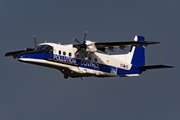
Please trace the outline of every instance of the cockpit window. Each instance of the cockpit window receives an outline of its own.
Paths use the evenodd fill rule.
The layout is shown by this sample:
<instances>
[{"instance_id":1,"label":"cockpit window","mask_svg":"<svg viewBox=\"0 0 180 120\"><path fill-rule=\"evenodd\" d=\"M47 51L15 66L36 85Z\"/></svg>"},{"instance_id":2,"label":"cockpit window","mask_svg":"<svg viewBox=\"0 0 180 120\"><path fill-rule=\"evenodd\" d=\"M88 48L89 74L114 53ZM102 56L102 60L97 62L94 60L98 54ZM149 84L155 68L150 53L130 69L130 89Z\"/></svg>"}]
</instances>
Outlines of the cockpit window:
<instances>
[{"instance_id":1,"label":"cockpit window","mask_svg":"<svg viewBox=\"0 0 180 120\"><path fill-rule=\"evenodd\" d=\"M41 46L37 46L35 50L42 51L50 53L53 53L53 47L48 45L39 45Z\"/></svg>"}]
</instances>

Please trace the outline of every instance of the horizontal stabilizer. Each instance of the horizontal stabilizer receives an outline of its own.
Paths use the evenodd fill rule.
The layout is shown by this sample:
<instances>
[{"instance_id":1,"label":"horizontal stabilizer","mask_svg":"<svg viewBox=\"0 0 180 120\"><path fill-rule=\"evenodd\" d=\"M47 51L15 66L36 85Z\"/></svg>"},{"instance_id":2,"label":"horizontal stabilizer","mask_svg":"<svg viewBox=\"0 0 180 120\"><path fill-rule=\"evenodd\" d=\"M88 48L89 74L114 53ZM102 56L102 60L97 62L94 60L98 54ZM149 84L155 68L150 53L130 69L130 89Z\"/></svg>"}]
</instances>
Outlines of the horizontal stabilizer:
<instances>
[{"instance_id":1,"label":"horizontal stabilizer","mask_svg":"<svg viewBox=\"0 0 180 120\"><path fill-rule=\"evenodd\" d=\"M148 66L140 66L139 69L143 71L154 69L167 68L175 68L173 66L161 65L150 65Z\"/></svg>"}]
</instances>

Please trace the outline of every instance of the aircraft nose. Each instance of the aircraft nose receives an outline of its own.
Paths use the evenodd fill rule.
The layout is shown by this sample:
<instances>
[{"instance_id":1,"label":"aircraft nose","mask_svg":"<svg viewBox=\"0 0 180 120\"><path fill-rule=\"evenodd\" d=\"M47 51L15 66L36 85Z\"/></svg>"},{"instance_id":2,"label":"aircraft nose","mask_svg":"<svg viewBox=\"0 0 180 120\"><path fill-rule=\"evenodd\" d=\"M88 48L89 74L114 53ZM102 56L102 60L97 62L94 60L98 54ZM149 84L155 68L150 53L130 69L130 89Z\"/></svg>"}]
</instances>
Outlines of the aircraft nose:
<instances>
[{"instance_id":1,"label":"aircraft nose","mask_svg":"<svg viewBox=\"0 0 180 120\"><path fill-rule=\"evenodd\" d=\"M21 54L18 56L18 60L21 61L25 61L30 58L31 58L29 54Z\"/></svg>"},{"instance_id":2,"label":"aircraft nose","mask_svg":"<svg viewBox=\"0 0 180 120\"><path fill-rule=\"evenodd\" d=\"M22 60L20 61L24 60L22 61L27 60L38 59L42 59L50 57L49 56L45 54L47 53L33 52L29 52L27 53L23 53L18 56L18 60Z\"/></svg>"}]
</instances>

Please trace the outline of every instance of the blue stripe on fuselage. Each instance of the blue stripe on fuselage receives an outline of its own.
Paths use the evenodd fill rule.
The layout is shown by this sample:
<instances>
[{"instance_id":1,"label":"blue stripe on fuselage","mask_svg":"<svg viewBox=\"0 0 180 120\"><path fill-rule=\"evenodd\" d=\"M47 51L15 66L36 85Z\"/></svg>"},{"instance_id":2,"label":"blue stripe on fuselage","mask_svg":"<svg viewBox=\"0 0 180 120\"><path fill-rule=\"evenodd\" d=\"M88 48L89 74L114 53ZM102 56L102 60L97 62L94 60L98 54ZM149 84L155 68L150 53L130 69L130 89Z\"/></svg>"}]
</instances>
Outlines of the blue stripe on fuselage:
<instances>
[{"instance_id":1,"label":"blue stripe on fuselage","mask_svg":"<svg viewBox=\"0 0 180 120\"><path fill-rule=\"evenodd\" d=\"M42 59L49 59L59 61L61 61L61 65L63 62L64 64L71 63L68 65L78 65L78 67L81 67L93 70L96 70L108 73L112 73L112 72L116 74L116 75L133 74L139 74L142 72L137 68L139 67L132 66L130 70L127 70L123 69L108 65L99 63L86 60L83 60L69 57L55 54L43 53L34 53L29 54L24 54L17 57L20 58L25 58Z\"/></svg>"}]
</instances>

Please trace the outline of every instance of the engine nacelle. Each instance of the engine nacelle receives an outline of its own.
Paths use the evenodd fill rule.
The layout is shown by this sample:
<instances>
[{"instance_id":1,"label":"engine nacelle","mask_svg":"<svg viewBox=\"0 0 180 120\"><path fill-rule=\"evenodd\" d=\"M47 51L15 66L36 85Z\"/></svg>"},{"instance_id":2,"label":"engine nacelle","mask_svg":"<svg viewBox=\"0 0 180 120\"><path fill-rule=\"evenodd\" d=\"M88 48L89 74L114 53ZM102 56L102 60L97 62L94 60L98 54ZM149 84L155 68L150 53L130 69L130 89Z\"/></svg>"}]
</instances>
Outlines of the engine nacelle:
<instances>
[{"instance_id":1,"label":"engine nacelle","mask_svg":"<svg viewBox=\"0 0 180 120\"><path fill-rule=\"evenodd\" d=\"M97 50L96 45L95 47L94 42L87 40L86 39L86 44L87 46L86 51L89 52L96 52Z\"/></svg>"}]
</instances>

